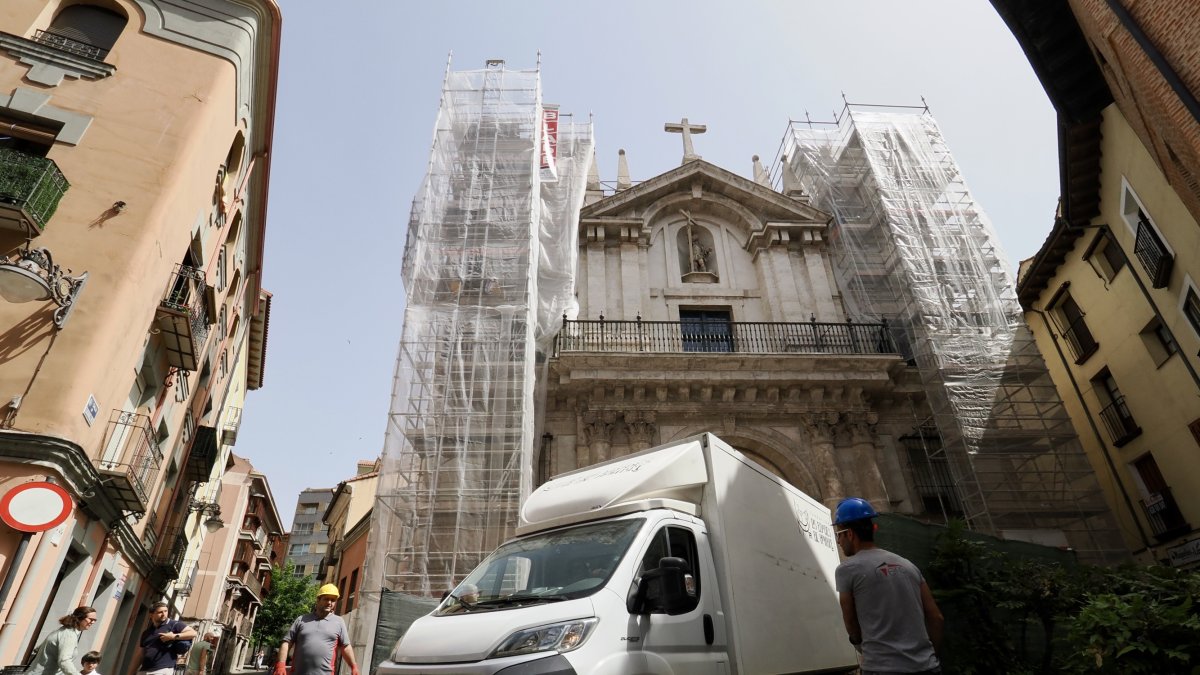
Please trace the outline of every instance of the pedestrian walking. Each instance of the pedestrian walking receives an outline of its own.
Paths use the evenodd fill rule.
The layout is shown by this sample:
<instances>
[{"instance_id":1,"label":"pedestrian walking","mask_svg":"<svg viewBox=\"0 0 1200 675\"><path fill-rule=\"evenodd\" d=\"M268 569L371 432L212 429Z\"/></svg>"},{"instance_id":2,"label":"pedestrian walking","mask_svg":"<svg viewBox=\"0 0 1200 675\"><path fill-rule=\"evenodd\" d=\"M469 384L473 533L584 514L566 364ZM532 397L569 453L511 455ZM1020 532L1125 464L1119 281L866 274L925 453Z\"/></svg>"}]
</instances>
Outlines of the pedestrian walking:
<instances>
[{"instance_id":1,"label":"pedestrian walking","mask_svg":"<svg viewBox=\"0 0 1200 675\"><path fill-rule=\"evenodd\" d=\"M137 675L173 675L180 656L186 654L197 634L193 628L180 621L175 621L168 618L168 605L164 601L152 604L149 614L150 625L142 632L139 642L142 653L141 664Z\"/></svg>"},{"instance_id":2,"label":"pedestrian walking","mask_svg":"<svg viewBox=\"0 0 1200 675\"><path fill-rule=\"evenodd\" d=\"M333 610L340 596L337 586L325 583L318 591L318 596L313 612L302 615L293 622L282 642L272 675L288 675L286 664L289 652L293 653L292 675L334 675L337 671L337 655L341 656L351 668L351 675L360 675L354 656L346 626L342 618L334 614Z\"/></svg>"},{"instance_id":3,"label":"pedestrian walking","mask_svg":"<svg viewBox=\"0 0 1200 675\"><path fill-rule=\"evenodd\" d=\"M195 641L188 656L186 671L187 675L207 675L211 667L212 656L217 643L217 636L212 632L207 632L202 640Z\"/></svg>"},{"instance_id":4,"label":"pedestrian walking","mask_svg":"<svg viewBox=\"0 0 1200 675\"><path fill-rule=\"evenodd\" d=\"M96 622L96 610L89 606L79 606L72 613L59 618L60 627L48 635L37 647L37 655L27 670L27 675L79 675L80 669L76 662L76 653L79 640L83 631L88 629Z\"/></svg>"},{"instance_id":5,"label":"pedestrian walking","mask_svg":"<svg viewBox=\"0 0 1200 675\"><path fill-rule=\"evenodd\" d=\"M876 511L865 499L851 497L841 501L836 509L834 525L836 539L846 559L835 570L835 580L849 641L861 652L862 675L888 675L904 673L941 673L940 664L936 653L941 644L943 617L928 586L917 567L906 559L876 546L874 540Z\"/></svg>"}]
</instances>

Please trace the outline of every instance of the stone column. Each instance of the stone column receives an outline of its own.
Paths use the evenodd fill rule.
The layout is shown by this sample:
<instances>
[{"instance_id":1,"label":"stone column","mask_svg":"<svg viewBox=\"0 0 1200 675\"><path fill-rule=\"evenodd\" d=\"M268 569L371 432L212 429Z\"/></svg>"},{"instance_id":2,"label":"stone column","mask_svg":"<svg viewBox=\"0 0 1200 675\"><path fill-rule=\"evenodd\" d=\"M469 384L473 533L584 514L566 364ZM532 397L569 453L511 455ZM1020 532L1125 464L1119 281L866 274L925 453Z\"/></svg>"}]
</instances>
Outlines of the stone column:
<instances>
[{"instance_id":1,"label":"stone column","mask_svg":"<svg viewBox=\"0 0 1200 675\"><path fill-rule=\"evenodd\" d=\"M589 238L585 251L585 258L587 267L586 290L585 298L587 305L584 311L580 315L579 319L596 319L602 314L614 315L614 311L607 299L606 276L606 255L603 237L603 228L597 228L596 239Z\"/></svg>"},{"instance_id":2,"label":"stone column","mask_svg":"<svg viewBox=\"0 0 1200 675\"><path fill-rule=\"evenodd\" d=\"M805 308L815 306L811 292L806 286L797 283L797 272L793 267L793 258L785 245L775 244L760 252L760 259L762 267L762 273L768 294L772 296L771 301L771 312L773 321L791 322L803 320L807 315Z\"/></svg>"},{"instance_id":3,"label":"stone column","mask_svg":"<svg viewBox=\"0 0 1200 675\"><path fill-rule=\"evenodd\" d=\"M843 485L834 454L834 428L840 416L835 412L802 413L801 422L808 432L811 443L811 452L817 472L816 478L822 489L823 502L831 509L836 508L838 502L845 497Z\"/></svg>"},{"instance_id":4,"label":"stone column","mask_svg":"<svg viewBox=\"0 0 1200 675\"><path fill-rule=\"evenodd\" d=\"M632 452L636 452L650 448L653 444L653 440L657 430L655 413L650 411L625 413L625 422L627 426Z\"/></svg>"},{"instance_id":5,"label":"stone column","mask_svg":"<svg viewBox=\"0 0 1200 675\"><path fill-rule=\"evenodd\" d=\"M583 427L590 450L590 457L587 465L603 462L610 458L610 454L613 429L615 425L615 413L607 412L594 413L585 413Z\"/></svg>"},{"instance_id":6,"label":"stone column","mask_svg":"<svg viewBox=\"0 0 1200 675\"><path fill-rule=\"evenodd\" d=\"M619 312L613 311L612 319L632 320L641 313L642 306L640 300L644 286L640 277L640 267L638 263L638 246L636 236L633 241L623 240L620 245L620 272L621 306Z\"/></svg>"},{"instance_id":7,"label":"stone column","mask_svg":"<svg viewBox=\"0 0 1200 675\"><path fill-rule=\"evenodd\" d=\"M827 271L821 249L814 243L810 243L802 248L807 273L808 285L812 290L815 302L817 320L823 322L835 322L840 320L839 313L833 302L833 291Z\"/></svg>"},{"instance_id":8,"label":"stone column","mask_svg":"<svg viewBox=\"0 0 1200 675\"><path fill-rule=\"evenodd\" d=\"M859 414L857 419L848 422L851 440L851 455L856 468L862 497L868 500L878 511L889 510L889 498L880 472L874 443L875 433L875 426L878 421L878 415L872 411Z\"/></svg>"}]
</instances>

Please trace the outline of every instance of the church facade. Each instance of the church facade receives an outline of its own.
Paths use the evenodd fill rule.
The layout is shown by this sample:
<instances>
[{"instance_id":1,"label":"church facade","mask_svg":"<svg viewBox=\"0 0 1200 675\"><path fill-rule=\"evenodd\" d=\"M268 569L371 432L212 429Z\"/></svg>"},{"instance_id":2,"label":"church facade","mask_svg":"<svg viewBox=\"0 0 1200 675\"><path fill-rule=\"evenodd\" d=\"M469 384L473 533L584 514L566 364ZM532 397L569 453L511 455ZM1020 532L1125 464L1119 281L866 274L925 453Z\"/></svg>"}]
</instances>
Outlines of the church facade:
<instances>
[{"instance_id":1,"label":"church facade","mask_svg":"<svg viewBox=\"0 0 1200 675\"><path fill-rule=\"evenodd\" d=\"M749 180L697 157L686 130L683 165L635 185L619 179L617 192L605 195L594 175L580 216L576 291L579 307L577 318L565 318L547 367L541 453L535 470L535 484L557 474L703 432L713 432L779 476L831 506L847 495L863 495L881 510L920 511L910 492L910 472L897 441L916 426L910 409L922 407L923 393L914 369L896 352L887 323L867 321L846 311L837 287L828 247L831 216L813 206L800 190L773 190L756 159L757 180Z\"/></svg>"}]
</instances>

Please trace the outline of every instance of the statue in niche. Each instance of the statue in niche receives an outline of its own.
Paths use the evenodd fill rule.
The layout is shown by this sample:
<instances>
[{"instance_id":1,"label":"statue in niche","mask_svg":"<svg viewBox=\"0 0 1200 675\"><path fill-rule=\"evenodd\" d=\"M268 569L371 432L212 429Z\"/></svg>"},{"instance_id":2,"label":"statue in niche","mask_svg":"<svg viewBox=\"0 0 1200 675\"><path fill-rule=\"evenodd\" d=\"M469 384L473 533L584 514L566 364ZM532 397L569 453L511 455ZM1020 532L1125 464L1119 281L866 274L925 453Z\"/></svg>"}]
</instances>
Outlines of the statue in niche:
<instances>
[{"instance_id":1,"label":"statue in niche","mask_svg":"<svg viewBox=\"0 0 1200 675\"><path fill-rule=\"evenodd\" d=\"M691 240L691 251L692 267L691 271L696 272L708 272L707 261L708 257L712 254L712 248L703 246L700 241L699 237L693 234Z\"/></svg>"},{"instance_id":2,"label":"statue in niche","mask_svg":"<svg viewBox=\"0 0 1200 675\"><path fill-rule=\"evenodd\" d=\"M711 236L705 228L697 223L688 211L680 209L680 213L686 218L686 226L679 231L678 242L680 265L684 282L699 283L715 283L718 279L714 262L711 258L715 249L705 243L711 243Z\"/></svg>"}]
</instances>

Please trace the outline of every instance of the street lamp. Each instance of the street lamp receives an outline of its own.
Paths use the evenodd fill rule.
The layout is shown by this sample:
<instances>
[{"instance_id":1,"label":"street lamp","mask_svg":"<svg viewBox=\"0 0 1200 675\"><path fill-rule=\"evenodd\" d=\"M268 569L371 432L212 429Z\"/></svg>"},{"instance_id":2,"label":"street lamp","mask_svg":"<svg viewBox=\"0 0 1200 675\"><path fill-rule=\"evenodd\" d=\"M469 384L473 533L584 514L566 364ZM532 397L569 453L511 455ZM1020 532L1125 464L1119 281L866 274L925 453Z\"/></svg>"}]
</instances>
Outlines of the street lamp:
<instances>
[{"instance_id":1,"label":"street lamp","mask_svg":"<svg viewBox=\"0 0 1200 675\"><path fill-rule=\"evenodd\" d=\"M207 502L193 497L189 503L189 512L199 512L208 516L204 521L204 525L209 533L214 533L224 526L224 521L220 518L221 510L219 505L215 502Z\"/></svg>"},{"instance_id":2,"label":"street lamp","mask_svg":"<svg viewBox=\"0 0 1200 675\"><path fill-rule=\"evenodd\" d=\"M86 272L77 277L69 276L71 270L64 270L54 263L49 250L44 248L31 249L27 247L12 258L0 258L0 296L9 302L18 304L34 301L52 300L58 307L53 314L53 321L57 329L62 329L88 276Z\"/></svg>"}]
</instances>

